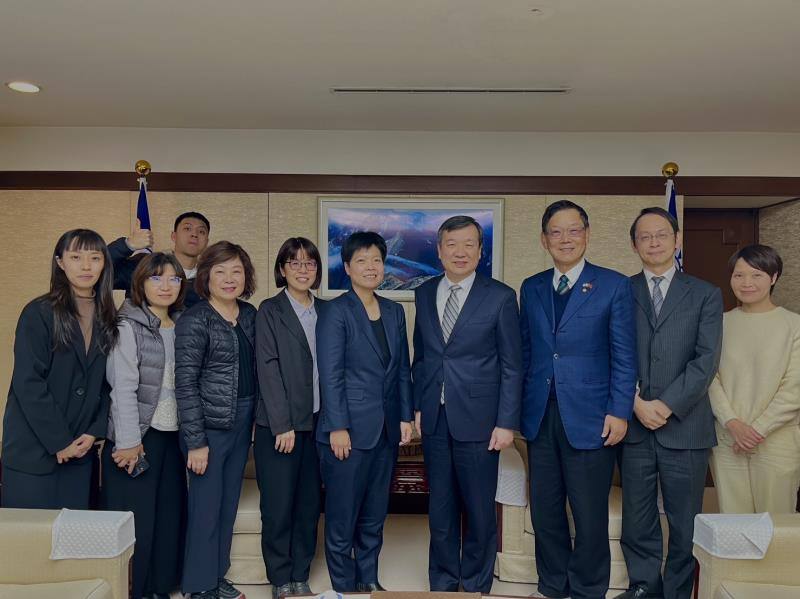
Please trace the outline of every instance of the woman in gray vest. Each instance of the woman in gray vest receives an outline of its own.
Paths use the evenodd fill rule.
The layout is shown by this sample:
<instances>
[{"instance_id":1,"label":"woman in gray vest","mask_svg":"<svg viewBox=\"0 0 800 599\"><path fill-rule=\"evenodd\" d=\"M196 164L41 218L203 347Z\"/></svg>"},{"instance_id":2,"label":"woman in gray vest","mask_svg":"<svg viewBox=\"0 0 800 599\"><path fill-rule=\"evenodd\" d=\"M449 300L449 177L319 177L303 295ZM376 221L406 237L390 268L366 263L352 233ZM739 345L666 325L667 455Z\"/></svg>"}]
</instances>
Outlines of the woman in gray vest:
<instances>
[{"instance_id":1,"label":"woman in gray vest","mask_svg":"<svg viewBox=\"0 0 800 599\"><path fill-rule=\"evenodd\" d=\"M132 580L132 598L167 598L180 584L186 516L186 478L184 460L179 447L179 424L174 382L175 358L175 320L179 317L187 285L183 269L174 255L158 252L144 257L133 273L130 299L126 299L119 312L119 342L108 358L107 379L112 387L107 439L102 455L102 477L101 505L106 510L133 511L135 518L136 550L133 557Z\"/></svg>"}]
</instances>

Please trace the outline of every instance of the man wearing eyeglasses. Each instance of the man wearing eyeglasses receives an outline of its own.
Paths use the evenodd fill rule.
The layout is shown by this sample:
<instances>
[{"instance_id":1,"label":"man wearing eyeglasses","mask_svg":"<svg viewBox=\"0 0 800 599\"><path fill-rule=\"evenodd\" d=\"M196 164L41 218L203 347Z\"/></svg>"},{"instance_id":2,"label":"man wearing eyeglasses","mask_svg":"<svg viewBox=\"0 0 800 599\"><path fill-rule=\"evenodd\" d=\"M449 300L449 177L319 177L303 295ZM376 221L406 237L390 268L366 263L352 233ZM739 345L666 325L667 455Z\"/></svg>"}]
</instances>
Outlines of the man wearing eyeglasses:
<instances>
[{"instance_id":1,"label":"man wearing eyeglasses","mask_svg":"<svg viewBox=\"0 0 800 599\"><path fill-rule=\"evenodd\" d=\"M711 284L680 272L676 267L675 254L682 241L677 219L662 207L643 209L631 225L630 236L633 249L641 259L643 270L631 278L636 305L639 375L639 386L634 405L634 414L622 450L623 515L622 544L631 587L617 599L639 599L650 595L670 599L690 599L693 585L694 563L692 548L694 516L701 511L710 448L716 445L714 421L707 390L717 370L720 356L723 304L720 290ZM663 544L657 499L659 482L669 529L669 549L662 577Z\"/></svg>"},{"instance_id":2,"label":"man wearing eyeglasses","mask_svg":"<svg viewBox=\"0 0 800 599\"><path fill-rule=\"evenodd\" d=\"M541 243L553 259L554 267L524 280L521 290L521 328L523 359L522 433L528 441L531 515L535 538L535 555L539 581L537 596L554 598L601 599L606 597L610 575L610 551L608 537L608 501L616 455L616 445L624 438L632 411L637 377L635 325L631 284L626 275L588 263L584 256L590 236L589 219L583 207L564 199L547 206L542 219ZM568 499L575 527L574 549L565 508Z\"/></svg>"}]
</instances>

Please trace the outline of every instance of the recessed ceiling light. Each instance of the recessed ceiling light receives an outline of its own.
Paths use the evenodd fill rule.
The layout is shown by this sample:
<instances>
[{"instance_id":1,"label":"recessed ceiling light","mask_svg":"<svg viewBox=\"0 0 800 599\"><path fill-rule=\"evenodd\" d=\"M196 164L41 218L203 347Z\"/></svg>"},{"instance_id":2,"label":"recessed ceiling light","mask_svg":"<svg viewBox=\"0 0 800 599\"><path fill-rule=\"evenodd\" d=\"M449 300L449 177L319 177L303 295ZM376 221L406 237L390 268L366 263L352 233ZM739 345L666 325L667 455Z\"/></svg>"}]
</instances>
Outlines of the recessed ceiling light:
<instances>
[{"instance_id":1,"label":"recessed ceiling light","mask_svg":"<svg viewBox=\"0 0 800 599\"><path fill-rule=\"evenodd\" d=\"M29 82L21 81L13 81L6 83L6 86L15 91L23 93L38 93L41 88L37 85Z\"/></svg>"}]
</instances>

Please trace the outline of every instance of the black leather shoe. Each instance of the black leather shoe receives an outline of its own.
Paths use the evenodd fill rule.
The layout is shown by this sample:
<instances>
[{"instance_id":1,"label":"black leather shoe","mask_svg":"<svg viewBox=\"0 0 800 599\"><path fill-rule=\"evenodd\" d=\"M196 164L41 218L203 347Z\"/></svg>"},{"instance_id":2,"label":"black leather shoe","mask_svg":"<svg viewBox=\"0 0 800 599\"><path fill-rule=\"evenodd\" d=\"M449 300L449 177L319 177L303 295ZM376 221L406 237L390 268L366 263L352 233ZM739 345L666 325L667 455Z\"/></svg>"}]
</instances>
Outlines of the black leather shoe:
<instances>
[{"instance_id":1,"label":"black leather shoe","mask_svg":"<svg viewBox=\"0 0 800 599\"><path fill-rule=\"evenodd\" d=\"M293 585L290 583L286 583L277 587L273 585L272 590L272 595L273 599L279 599L283 597L291 596L293 593Z\"/></svg>"},{"instance_id":2,"label":"black leather shoe","mask_svg":"<svg viewBox=\"0 0 800 599\"><path fill-rule=\"evenodd\" d=\"M361 593L373 592L378 591L386 591L386 589L380 585L377 581L373 583L356 583L356 592Z\"/></svg>"},{"instance_id":3,"label":"black leather shoe","mask_svg":"<svg viewBox=\"0 0 800 599\"><path fill-rule=\"evenodd\" d=\"M290 583L292 587L293 591L293 595L314 595L307 581L294 581Z\"/></svg>"},{"instance_id":4,"label":"black leather shoe","mask_svg":"<svg viewBox=\"0 0 800 599\"><path fill-rule=\"evenodd\" d=\"M643 599L647 596L648 592L647 586L643 585L638 585L616 596L614 599Z\"/></svg>"}]
</instances>

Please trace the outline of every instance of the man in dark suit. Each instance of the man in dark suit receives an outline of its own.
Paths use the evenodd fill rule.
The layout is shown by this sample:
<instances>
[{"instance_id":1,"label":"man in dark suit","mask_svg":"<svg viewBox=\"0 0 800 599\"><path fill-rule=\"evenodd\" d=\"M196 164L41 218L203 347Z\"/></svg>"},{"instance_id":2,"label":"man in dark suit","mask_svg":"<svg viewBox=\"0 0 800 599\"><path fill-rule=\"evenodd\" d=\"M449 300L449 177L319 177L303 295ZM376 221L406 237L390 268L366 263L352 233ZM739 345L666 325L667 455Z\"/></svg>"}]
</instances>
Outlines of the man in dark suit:
<instances>
[{"instance_id":1,"label":"man in dark suit","mask_svg":"<svg viewBox=\"0 0 800 599\"><path fill-rule=\"evenodd\" d=\"M585 262L584 255L589 239L589 219L584 209L566 199L549 205L542 218L541 243L553 258L555 267L526 279L521 288L521 323L524 371L522 431L528 442L532 525L535 533L535 556L539 579L538 596L557 598L605 599L610 577L610 554L608 538L608 501L616 454L615 445L623 439L632 410L636 381L636 345L631 284L625 275ZM574 549L571 540L566 511L568 499L575 525Z\"/></svg>"},{"instance_id":2,"label":"man in dark suit","mask_svg":"<svg viewBox=\"0 0 800 599\"><path fill-rule=\"evenodd\" d=\"M201 300L193 286L199 255L208 247L210 224L205 216L197 212L185 212L176 218L171 236L174 245L173 252L184 269L185 274L190 283L183 303L187 309ZM114 266L114 289L124 290L129 297L133 272L145 253L134 253L152 247L153 243L153 234L149 229L141 229L138 220L129 237L121 237L110 243L108 247Z\"/></svg>"},{"instance_id":3,"label":"man in dark suit","mask_svg":"<svg viewBox=\"0 0 800 599\"><path fill-rule=\"evenodd\" d=\"M514 291L502 283L475 273L482 251L483 233L478 222L467 216L455 216L444 222L438 232L438 253L445 272L417 288L413 367L414 395L417 426L422 436L424 457L430 488L429 522L430 526L429 577L431 591L459 591L490 593L496 548L495 494L497 482L499 450L509 446L519 425L521 366L518 308ZM462 543L461 510L467 516Z\"/></svg>"},{"instance_id":4,"label":"man in dark suit","mask_svg":"<svg viewBox=\"0 0 800 599\"><path fill-rule=\"evenodd\" d=\"M326 490L325 507L325 544L327 565L334 591L366 593L383 590L378 580L378 559L382 543L383 526L387 514L391 478L400 444L409 443L412 431L413 408L406 323L402 305L374 294L383 279L386 245L384 240L375 232L355 232L344 242L341 255L353 289L328 303L318 318L316 333L322 407L316 434L320 455L321 473Z\"/></svg>"},{"instance_id":5,"label":"man in dark suit","mask_svg":"<svg viewBox=\"0 0 800 599\"><path fill-rule=\"evenodd\" d=\"M692 544L694 516L701 511L710 448L716 445L714 421L707 390L717 370L721 349L723 303L720 290L711 284L677 271L674 256L681 242L678 221L663 208L643 209L630 228L631 243L642 260L643 270L632 278L636 308L639 374L639 389L634 406L635 418L631 421L622 452L623 518L622 546L630 580L630 589L617 597L628 599L650 596L668 599L690 599L694 570ZM662 580L663 545L657 500L659 482L669 527L669 547Z\"/></svg>"}]
</instances>

